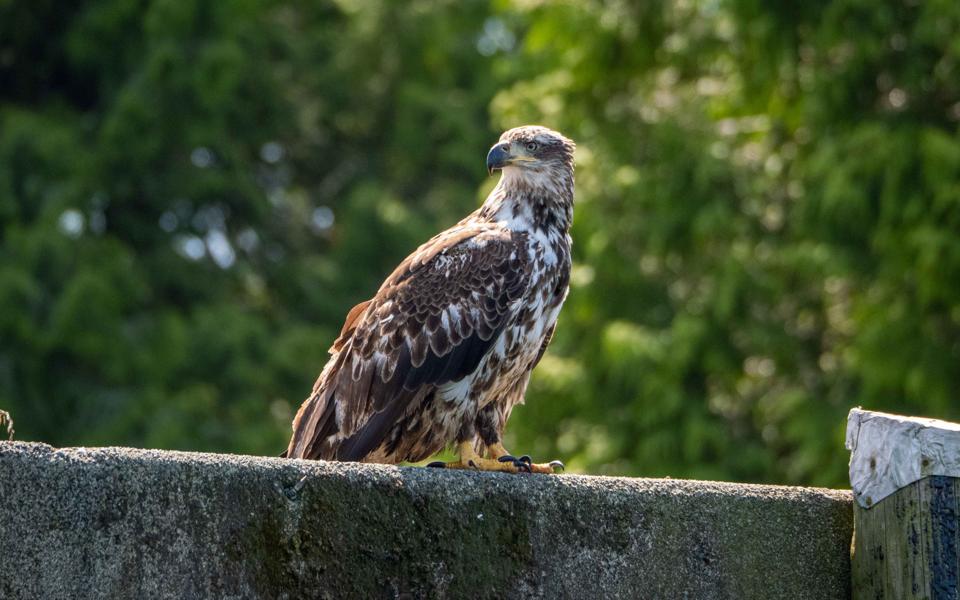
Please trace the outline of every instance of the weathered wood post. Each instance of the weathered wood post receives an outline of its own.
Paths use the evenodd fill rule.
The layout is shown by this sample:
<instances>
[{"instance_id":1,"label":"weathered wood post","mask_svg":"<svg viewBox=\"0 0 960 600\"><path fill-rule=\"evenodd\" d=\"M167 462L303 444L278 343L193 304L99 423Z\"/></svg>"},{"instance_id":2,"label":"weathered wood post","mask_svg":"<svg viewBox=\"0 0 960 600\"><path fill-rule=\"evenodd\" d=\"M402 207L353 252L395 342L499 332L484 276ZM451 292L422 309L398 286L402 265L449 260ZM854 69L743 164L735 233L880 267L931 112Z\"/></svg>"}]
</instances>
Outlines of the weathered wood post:
<instances>
[{"instance_id":1,"label":"weathered wood post","mask_svg":"<svg viewBox=\"0 0 960 600\"><path fill-rule=\"evenodd\" d=\"M960 424L853 409L848 416L846 447L852 452L849 471L854 497L854 538L852 548L852 586L854 599L902 599L959 600L960 544Z\"/></svg>"}]
</instances>

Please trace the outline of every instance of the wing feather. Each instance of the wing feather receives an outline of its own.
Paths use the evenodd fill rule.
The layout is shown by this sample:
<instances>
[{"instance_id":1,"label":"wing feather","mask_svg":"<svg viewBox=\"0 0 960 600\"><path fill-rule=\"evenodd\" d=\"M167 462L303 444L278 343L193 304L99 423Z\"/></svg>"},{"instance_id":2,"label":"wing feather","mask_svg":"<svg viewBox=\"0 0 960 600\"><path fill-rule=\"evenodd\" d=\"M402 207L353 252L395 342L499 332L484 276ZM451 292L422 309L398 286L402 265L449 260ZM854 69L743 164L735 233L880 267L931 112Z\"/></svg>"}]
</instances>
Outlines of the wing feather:
<instances>
[{"instance_id":1,"label":"wing feather","mask_svg":"<svg viewBox=\"0 0 960 600\"><path fill-rule=\"evenodd\" d=\"M381 446L397 421L440 385L463 378L473 373L511 318L530 277L525 234L512 232L490 224L460 226L434 237L407 258L386 280L374 298L351 309L341 334L331 350L335 352L313 392L298 412L287 455L295 457L361 460Z\"/></svg>"},{"instance_id":2,"label":"wing feather","mask_svg":"<svg viewBox=\"0 0 960 600\"><path fill-rule=\"evenodd\" d=\"M344 324L338 337L335 341L330 350L331 353L337 352L341 350L343 345L349 338L355 329L355 325L360 318L365 314L367 308L372 300L367 300L356 305L349 311Z\"/></svg>"}]
</instances>

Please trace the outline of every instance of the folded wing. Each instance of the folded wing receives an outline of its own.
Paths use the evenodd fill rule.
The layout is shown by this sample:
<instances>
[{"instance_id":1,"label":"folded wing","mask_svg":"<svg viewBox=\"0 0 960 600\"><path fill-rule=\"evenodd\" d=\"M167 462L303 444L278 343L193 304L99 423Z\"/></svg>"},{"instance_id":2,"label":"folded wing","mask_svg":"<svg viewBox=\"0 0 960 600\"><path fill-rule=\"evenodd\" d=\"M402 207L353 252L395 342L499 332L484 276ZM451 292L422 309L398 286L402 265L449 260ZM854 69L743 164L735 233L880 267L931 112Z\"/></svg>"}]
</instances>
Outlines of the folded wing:
<instances>
[{"instance_id":1,"label":"folded wing","mask_svg":"<svg viewBox=\"0 0 960 600\"><path fill-rule=\"evenodd\" d=\"M294 421L294 432L286 456L298 458L317 458L360 461L383 445L392 427L440 385L462 379L475 371L517 309L531 276L525 236L486 224L453 228L428 241L402 263L384 283L374 298L351 309L340 336L330 349L333 355L321 374L310 397L302 405Z\"/></svg>"}]
</instances>

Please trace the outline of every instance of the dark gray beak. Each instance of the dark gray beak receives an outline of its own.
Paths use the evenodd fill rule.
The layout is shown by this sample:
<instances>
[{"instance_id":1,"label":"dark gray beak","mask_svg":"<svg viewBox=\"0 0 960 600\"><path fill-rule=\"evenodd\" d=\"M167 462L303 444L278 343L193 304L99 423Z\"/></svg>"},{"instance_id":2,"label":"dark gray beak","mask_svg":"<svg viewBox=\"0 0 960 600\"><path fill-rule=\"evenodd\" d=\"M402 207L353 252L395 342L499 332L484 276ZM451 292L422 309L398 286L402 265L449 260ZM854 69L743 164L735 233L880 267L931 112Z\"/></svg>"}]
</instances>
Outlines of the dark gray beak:
<instances>
[{"instance_id":1,"label":"dark gray beak","mask_svg":"<svg viewBox=\"0 0 960 600\"><path fill-rule=\"evenodd\" d=\"M495 145L491 148L487 156L486 163L489 175L495 170L500 169L507 165L511 157L509 150L510 146L510 142L503 142Z\"/></svg>"}]
</instances>

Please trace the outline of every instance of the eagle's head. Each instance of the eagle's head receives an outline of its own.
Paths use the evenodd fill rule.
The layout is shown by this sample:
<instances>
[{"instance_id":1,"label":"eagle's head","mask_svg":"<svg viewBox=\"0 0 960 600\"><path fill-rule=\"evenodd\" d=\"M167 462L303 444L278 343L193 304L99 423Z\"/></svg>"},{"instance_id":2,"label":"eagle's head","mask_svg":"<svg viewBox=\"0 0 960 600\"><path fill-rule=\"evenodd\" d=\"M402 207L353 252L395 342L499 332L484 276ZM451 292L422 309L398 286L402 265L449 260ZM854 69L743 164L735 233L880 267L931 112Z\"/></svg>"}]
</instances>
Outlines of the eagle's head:
<instances>
[{"instance_id":1,"label":"eagle's head","mask_svg":"<svg viewBox=\"0 0 960 600\"><path fill-rule=\"evenodd\" d=\"M507 131L501 135L499 142L492 147L487 156L488 171L501 170L503 175L478 212L478 217L501 222L507 222L512 229L546 228L554 232L567 232L572 222L574 195L574 143L559 133L542 126L522 126Z\"/></svg>"},{"instance_id":2,"label":"eagle's head","mask_svg":"<svg viewBox=\"0 0 960 600\"><path fill-rule=\"evenodd\" d=\"M523 178L538 178L544 175L554 175L562 173L572 173L575 144L561 134L545 127L529 125L511 129L502 134L498 143L491 148L487 156L487 167L490 174L495 170L503 170L505 176L519 176Z\"/></svg>"}]
</instances>

